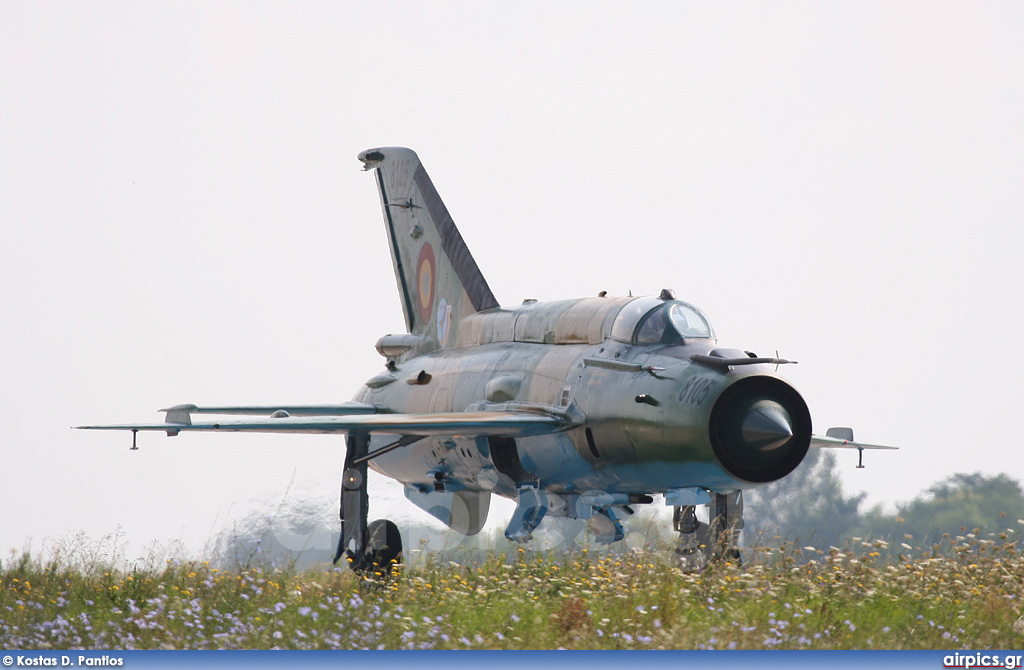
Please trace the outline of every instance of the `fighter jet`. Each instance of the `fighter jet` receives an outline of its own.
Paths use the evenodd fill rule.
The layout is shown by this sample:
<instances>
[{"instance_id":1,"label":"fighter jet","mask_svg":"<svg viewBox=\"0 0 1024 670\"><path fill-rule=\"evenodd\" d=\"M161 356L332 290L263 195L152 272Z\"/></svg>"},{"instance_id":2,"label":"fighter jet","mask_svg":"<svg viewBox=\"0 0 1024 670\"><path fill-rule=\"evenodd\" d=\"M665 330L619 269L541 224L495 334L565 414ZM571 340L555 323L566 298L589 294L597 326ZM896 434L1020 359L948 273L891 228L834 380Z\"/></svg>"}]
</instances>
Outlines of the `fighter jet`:
<instances>
[{"instance_id":1,"label":"fighter jet","mask_svg":"<svg viewBox=\"0 0 1024 670\"><path fill-rule=\"evenodd\" d=\"M824 437L812 434L811 415L803 398L776 370L792 361L721 346L705 313L666 290L648 297L606 295L500 307L416 153L406 148L374 148L357 156L376 181L407 332L378 338L375 349L385 359L383 371L366 381L349 403L318 405L206 406L183 404L164 409L164 422L82 426L78 428L132 431L134 450L138 431L162 431L171 437L187 431L292 433L334 433L348 437L341 493L341 530L336 557L357 570L384 569L401 559L401 534L389 520L368 521L367 467L402 483L407 499L457 531L472 536L484 527L492 494L516 501L504 535L513 542L526 542L547 517L585 519L596 541L609 544L625 537L620 519L659 497L672 508L680 557L736 556L736 533L742 526L742 491L786 477L813 448L893 449L854 441L851 428L829 429ZM197 415L254 416L241 420L195 420ZM707 524L698 520L698 505L710 505Z\"/></svg>"}]
</instances>

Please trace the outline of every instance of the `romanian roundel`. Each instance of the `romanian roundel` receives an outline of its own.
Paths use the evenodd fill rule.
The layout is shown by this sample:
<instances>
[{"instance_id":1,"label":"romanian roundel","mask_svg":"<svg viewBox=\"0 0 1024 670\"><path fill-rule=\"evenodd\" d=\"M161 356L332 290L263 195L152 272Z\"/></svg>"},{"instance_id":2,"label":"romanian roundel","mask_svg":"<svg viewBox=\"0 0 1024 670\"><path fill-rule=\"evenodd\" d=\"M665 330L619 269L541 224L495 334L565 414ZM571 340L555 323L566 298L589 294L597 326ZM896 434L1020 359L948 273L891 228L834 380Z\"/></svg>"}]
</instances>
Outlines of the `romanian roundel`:
<instances>
[{"instance_id":1,"label":"romanian roundel","mask_svg":"<svg viewBox=\"0 0 1024 670\"><path fill-rule=\"evenodd\" d=\"M434 298L436 277L436 266L434 253L430 243L425 243L421 250L417 266L417 289L419 312L423 323L430 323Z\"/></svg>"}]
</instances>

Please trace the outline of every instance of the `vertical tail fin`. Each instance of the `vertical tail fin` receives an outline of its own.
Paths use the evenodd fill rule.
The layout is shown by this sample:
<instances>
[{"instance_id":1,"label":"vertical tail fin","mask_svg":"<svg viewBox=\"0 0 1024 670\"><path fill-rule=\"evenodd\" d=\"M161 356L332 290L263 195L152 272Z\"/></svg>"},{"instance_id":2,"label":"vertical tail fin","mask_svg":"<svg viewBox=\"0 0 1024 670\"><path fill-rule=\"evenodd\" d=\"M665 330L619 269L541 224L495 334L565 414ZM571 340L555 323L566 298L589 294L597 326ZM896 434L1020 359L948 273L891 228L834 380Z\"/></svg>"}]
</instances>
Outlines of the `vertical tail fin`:
<instances>
[{"instance_id":1,"label":"vertical tail fin","mask_svg":"<svg viewBox=\"0 0 1024 670\"><path fill-rule=\"evenodd\" d=\"M364 170L375 170L380 197L397 281L408 332L430 338L442 349L455 344L459 321L470 314L499 306L445 206L414 151L406 148L370 148L357 156L364 164Z\"/></svg>"}]
</instances>

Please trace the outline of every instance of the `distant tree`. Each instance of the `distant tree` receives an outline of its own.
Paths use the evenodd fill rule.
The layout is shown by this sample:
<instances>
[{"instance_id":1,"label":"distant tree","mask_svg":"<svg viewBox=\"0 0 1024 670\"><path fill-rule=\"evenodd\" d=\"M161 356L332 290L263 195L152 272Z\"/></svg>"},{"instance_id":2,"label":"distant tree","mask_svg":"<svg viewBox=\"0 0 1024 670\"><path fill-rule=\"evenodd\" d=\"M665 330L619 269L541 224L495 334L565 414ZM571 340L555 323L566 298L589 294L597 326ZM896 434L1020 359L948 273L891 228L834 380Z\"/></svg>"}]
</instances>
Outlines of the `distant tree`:
<instances>
[{"instance_id":1,"label":"distant tree","mask_svg":"<svg viewBox=\"0 0 1024 670\"><path fill-rule=\"evenodd\" d=\"M996 533L1012 526L1019 532L1023 530L1016 520L1024 517L1024 494L1018 481L1005 474L991 475L959 473L931 486L926 492L907 503L898 504L896 514L885 513L880 507L875 507L865 515L860 531L867 535L903 541L905 535L910 535L917 543L932 544L948 532L952 536L963 535L978 528L982 534Z\"/></svg>"},{"instance_id":2,"label":"distant tree","mask_svg":"<svg viewBox=\"0 0 1024 670\"><path fill-rule=\"evenodd\" d=\"M837 460L834 452L812 448L801 465L784 479L745 493L744 510L745 524L744 541L748 546L760 542L766 542L776 536L806 544L835 545L861 525L860 506L866 494L845 495L837 469Z\"/></svg>"}]
</instances>

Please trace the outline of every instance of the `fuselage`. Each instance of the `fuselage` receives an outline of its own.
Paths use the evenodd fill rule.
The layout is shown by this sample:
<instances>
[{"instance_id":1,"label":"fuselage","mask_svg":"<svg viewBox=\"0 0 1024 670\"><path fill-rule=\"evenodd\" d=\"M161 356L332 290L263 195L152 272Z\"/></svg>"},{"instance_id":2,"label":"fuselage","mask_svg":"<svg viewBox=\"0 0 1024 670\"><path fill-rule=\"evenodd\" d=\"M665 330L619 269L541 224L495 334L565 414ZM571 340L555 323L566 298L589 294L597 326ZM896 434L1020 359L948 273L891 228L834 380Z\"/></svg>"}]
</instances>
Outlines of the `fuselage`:
<instances>
[{"instance_id":1,"label":"fuselage","mask_svg":"<svg viewBox=\"0 0 1024 670\"><path fill-rule=\"evenodd\" d=\"M442 482L446 490L480 490L515 498L517 487L527 482L553 493L582 493L588 491L641 495L697 487L721 492L749 488L786 476L804 458L810 440L810 418L801 396L768 365L716 364L751 354L719 348L707 318L692 306L670 298L599 297L543 303L529 301L514 309L493 309L471 315L461 322L455 347L423 352L429 342L407 335L382 337L377 349L388 358L386 371L368 381L354 399L398 413L456 412L498 406L569 414L575 426L559 434L523 438L426 438L410 447L374 458L370 467L411 487L426 491ZM372 439L371 449L387 444L387 435Z\"/></svg>"}]
</instances>

